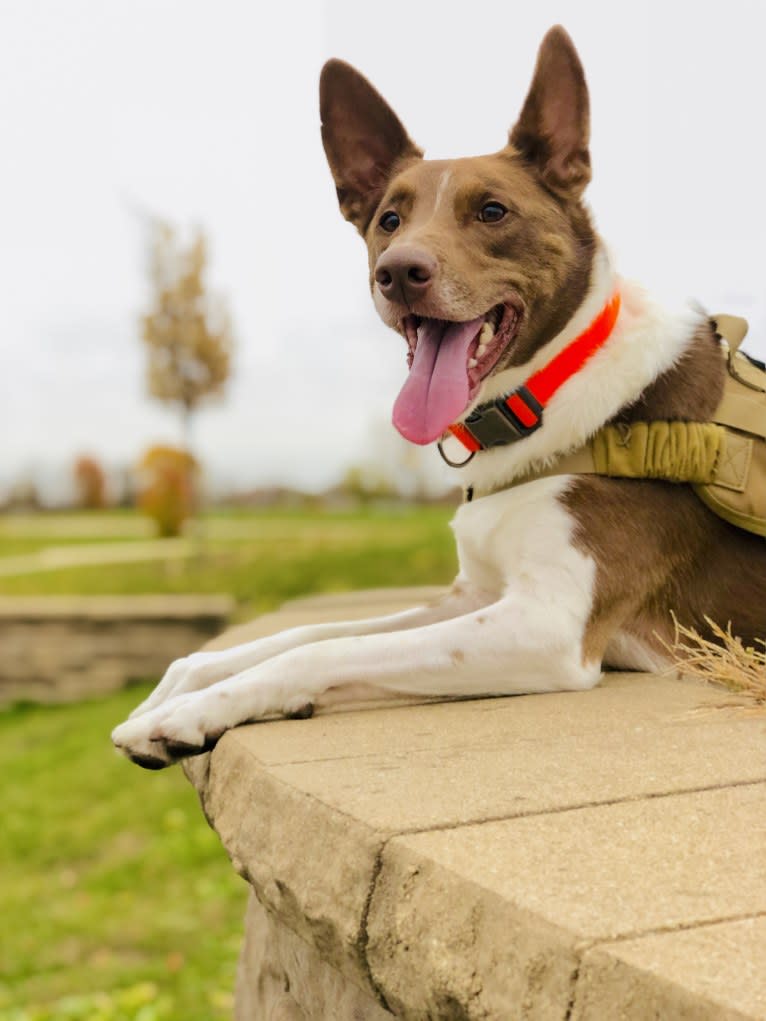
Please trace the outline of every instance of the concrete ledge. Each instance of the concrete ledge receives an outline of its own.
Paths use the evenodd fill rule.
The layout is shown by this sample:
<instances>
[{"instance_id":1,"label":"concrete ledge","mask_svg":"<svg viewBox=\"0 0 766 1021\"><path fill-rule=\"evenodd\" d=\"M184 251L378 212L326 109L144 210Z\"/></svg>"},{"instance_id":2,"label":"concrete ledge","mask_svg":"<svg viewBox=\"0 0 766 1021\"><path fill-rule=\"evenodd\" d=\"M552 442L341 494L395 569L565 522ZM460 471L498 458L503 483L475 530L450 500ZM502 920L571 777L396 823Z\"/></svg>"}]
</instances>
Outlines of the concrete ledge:
<instances>
[{"instance_id":1,"label":"concrete ledge","mask_svg":"<svg viewBox=\"0 0 766 1021\"><path fill-rule=\"evenodd\" d=\"M237 1019L349 1020L362 1018L511 1019L753 1019L766 1017L764 942L766 914L766 716L718 707L721 693L696 683L645 675L614 675L592 692L370 709L238 728L225 736L212 754L192 761L185 767L235 866L253 888L237 989ZM329 608L314 599L236 630L237 638L323 617ZM392 597L378 593L333 608L333 617L363 616L416 602L400 591Z\"/></svg>"},{"instance_id":2,"label":"concrete ledge","mask_svg":"<svg viewBox=\"0 0 766 1021\"><path fill-rule=\"evenodd\" d=\"M630 1017L650 1021L660 1018L694 1017L695 1021L739 1021L766 1016L766 917L762 915L733 922L702 925L594 948L585 954L579 980L573 1021L600 1016Z\"/></svg>"},{"instance_id":3,"label":"concrete ledge","mask_svg":"<svg viewBox=\"0 0 766 1021\"><path fill-rule=\"evenodd\" d=\"M48 702L68 701L115 690L133 680L158 679L172 660L189 653L225 627L235 606L232 599L224 595L57 597L0 597L0 705L20 700Z\"/></svg>"}]
</instances>

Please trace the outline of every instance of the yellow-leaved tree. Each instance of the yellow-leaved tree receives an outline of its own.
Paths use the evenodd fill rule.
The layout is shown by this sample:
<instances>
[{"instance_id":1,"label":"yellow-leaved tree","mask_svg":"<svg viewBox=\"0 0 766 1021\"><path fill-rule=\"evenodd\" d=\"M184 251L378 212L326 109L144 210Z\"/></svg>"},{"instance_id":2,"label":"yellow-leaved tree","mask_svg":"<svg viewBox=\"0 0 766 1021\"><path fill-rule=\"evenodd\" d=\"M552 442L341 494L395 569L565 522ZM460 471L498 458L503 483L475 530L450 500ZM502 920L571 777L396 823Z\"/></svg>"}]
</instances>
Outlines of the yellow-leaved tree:
<instances>
[{"instance_id":1,"label":"yellow-leaved tree","mask_svg":"<svg viewBox=\"0 0 766 1021\"><path fill-rule=\"evenodd\" d=\"M205 399L221 395L231 371L232 337L229 315L224 301L207 290L204 277L207 259L206 241L203 232L199 230L188 244L184 244L173 227L164 222L152 221L150 270L153 293L150 309L142 318L142 335L148 352L147 379L150 394L161 401L176 405L181 413L184 446L191 455L191 421L194 413Z\"/></svg>"}]
</instances>

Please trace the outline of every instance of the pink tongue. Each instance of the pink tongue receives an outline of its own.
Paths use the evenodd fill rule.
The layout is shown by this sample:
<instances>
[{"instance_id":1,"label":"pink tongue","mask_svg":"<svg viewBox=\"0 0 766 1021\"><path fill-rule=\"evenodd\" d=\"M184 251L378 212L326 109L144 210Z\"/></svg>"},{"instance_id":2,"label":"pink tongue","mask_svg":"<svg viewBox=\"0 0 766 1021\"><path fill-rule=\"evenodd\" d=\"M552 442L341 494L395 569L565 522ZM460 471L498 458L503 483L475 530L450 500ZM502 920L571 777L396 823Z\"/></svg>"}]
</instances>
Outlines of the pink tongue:
<instances>
[{"instance_id":1,"label":"pink tongue","mask_svg":"<svg viewBox=\"0 0 766 1021\"><path fill-rule=\"evenodd\" d=\"M424 320L418 329L418 340L409 376L398 396L393 409L393 424L404 437L413 443L425 445L439 438L448 426L457 419L469 403L468 351L482 324L482 317L468 322L451 323L430 319Z\"/></svg>"}]
</instances>

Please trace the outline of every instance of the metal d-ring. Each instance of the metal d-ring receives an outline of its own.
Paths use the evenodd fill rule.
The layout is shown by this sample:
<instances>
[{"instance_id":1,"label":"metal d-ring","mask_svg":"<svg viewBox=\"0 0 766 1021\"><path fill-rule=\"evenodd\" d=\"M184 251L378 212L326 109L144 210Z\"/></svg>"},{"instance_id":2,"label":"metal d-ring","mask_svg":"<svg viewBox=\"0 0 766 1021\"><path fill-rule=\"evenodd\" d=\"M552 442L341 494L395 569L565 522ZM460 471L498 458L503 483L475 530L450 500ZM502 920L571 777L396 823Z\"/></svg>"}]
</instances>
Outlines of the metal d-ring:
<instances>
[{"instance_id":1,"label":"metal d-ring","mask_svg":"<svg viewBox=\"0 0 766 1021\"><path fill-rule=\"evenodd\" d=\"M477 451L471 451L466 459L461 462L452 461L446 454L443 447L442 439L437 440L437 446L440 456L447 465L454 468L461 468L467 465L474 457Z\"/></svg>"}]
</instances>

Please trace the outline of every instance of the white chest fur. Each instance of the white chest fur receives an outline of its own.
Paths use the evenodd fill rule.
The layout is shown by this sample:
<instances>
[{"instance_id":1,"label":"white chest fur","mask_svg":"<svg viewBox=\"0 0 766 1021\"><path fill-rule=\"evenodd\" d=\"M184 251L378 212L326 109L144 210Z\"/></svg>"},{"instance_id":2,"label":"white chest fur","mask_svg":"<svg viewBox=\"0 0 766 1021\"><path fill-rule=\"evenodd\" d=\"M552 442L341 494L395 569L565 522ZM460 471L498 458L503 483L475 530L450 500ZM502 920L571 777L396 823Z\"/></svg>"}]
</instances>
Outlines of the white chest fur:
<instances>
[{"instance_id":1,"label":"white chest fur","mask_svg":"<svg viewBox=\"0 0 766 1021\"><path fill-rule=\"evenodd\" d=\"M595 568L593 560L574 546L572 539L574 522L559 498L571 481L571 476L556 476L502 491L462 505L457 512L452 525L457 541L461 577L495 598L516 590L531 604L539 604L539 613L546 613L553 602L562 602L578 619L586 620L591 608Z\"/></svg>"}]
</instances>

